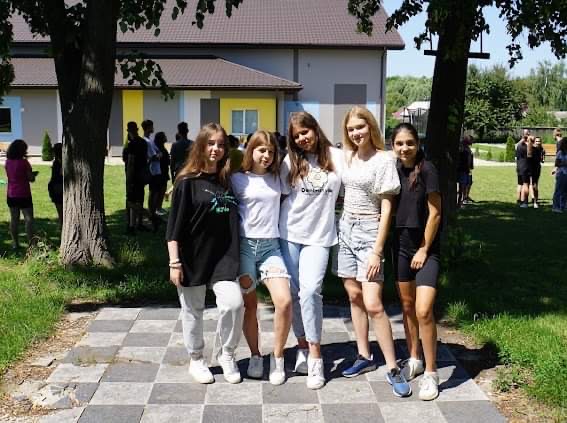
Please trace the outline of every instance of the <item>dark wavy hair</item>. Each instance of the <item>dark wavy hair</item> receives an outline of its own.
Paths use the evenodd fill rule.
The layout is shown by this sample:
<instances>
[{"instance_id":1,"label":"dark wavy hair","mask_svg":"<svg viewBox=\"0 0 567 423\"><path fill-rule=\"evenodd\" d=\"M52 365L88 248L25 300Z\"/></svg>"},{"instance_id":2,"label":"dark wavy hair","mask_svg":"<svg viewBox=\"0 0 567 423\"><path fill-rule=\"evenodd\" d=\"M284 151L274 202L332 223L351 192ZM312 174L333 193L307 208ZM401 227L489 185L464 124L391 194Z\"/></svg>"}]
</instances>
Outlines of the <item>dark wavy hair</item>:
<instances>
[{"instance_id":1,"label":"dark wavy hair","mask_svg":"<svg viewBox=\"0 0 567 423\"><path fill-rule=\"evenodd\" d=\"M296 144L293 138L293 127L297 126L313 130L316 138L316 153L318 163L322 170L333 173L334 169L330 151L331 143L325 135L319 125L316 119L310 114L306 112L296 112L291 114L288 127L288 154L290 158L290 171L288 179L290 185L294 186L297 179L305 177L308 172L308 161L306 157L306 153Z\"/></svg>"},{"instance_id":2,"label":"dark wavy hair","mask_svg":"<svg viewBox=\"0 0 567 423\"><path fill-rule=\"evenodd\" d=\"M418 134L416 129L413 125L409 123L404 122L397 125L393 130L391 136L391 142L393 147L396 136L401 132L405 131L409 132L412 137L415 141L417 145L418 149L415 162L414 167L409 176L409 186L411 191L415 191L423 165L424 161L424 154L420 147L420 142ZM397 165L399 170L402 166L401 161L398 158Z\"/></svg>"},{"instance_id":3,"label":"dark wavy hair","mask_svg":"<svg viewBox=\"0 0 567 423\"><path fill-rule=\"evenodd\" d=\"M12 141L9 146L6 153L6 158L12 160L23 159L27 157L28 145L24 140L20 139L15 139L17 140Z\"/></svg>"}]
</instances>

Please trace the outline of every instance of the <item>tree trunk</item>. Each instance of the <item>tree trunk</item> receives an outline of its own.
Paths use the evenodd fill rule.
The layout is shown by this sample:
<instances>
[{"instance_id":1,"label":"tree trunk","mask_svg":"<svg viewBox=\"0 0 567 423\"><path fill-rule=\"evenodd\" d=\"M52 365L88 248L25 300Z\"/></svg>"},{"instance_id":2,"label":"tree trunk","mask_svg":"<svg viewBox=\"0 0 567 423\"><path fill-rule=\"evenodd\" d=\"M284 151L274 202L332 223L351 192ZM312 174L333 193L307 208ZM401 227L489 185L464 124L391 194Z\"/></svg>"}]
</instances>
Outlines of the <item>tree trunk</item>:
<instances>
[{"instance_id":1,"label":"tree trunk","mask_svg":"<svg viewBox=\"0 0 567 423\"><path fill-rule=\"evenodd\" d=\"M464 118L464 109L467 73L468 57L471 41L475 9L473 0L455 0L450 11L441 24L442 30L439 34L438 47L433 76L431 97L426 136L426 154L429 159L435 162L438 167L440 179L440 186L443 198L443 222L452 221L456 208L456 169L458 158L461 130Z\"/></svg>"},{"instance_id":2,"label":"tree trunk","mask_svg":"<svg viewBox=\"0 0 567 423\"><path fill-rule=\"evenodd\" d=\"M63 265L97 265L110 266L114 263L109 252L104 211L104 160L107 141L107 130L111 107L114 82L117 9L118 2L111 0L92 0L87 2L85 25L78 33L78 38L72 42L57 39L53 44L61 105L64 137L63 141L64 215L60 255Z\"/></svg>"}]
</instances>

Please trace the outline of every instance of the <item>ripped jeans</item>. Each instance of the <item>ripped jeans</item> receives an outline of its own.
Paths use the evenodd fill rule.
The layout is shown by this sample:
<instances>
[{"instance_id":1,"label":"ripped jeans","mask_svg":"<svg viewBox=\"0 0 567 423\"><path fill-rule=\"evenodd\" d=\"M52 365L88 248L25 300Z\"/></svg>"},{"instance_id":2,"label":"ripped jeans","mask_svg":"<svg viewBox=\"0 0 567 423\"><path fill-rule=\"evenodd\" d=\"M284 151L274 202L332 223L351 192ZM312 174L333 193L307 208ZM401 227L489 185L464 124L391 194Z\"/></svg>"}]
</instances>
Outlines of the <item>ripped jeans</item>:
<instances>
[{"instance_id":1,"label":"ripped jeans","mask_svg":"<svg viewBox=\"0 0 567 423\"><path fill-rule=\"evenodd\" d=\"M245 276L249 276L252 281L251 287L241 289L244 295L251 292L257 287L258 283L270 278L284 278L289 279L290 277L287 271L280 249L279 238L265 238L267 239L241 237L240 242L240 277Z\"/></svg>"}]
</instances>

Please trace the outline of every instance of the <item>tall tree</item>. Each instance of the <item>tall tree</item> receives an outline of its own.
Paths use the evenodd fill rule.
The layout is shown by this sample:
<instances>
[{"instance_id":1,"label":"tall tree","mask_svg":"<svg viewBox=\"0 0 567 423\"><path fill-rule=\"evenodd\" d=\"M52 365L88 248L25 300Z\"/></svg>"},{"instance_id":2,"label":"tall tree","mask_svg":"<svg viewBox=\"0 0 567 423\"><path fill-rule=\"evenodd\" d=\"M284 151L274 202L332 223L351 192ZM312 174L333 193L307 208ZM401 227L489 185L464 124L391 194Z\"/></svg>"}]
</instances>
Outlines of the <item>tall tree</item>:
<instances>
[{"instance_id":1,"label":"tall tree","mask_svg":"<svg viewBox=\"0 0 567 423\"><path fill-rule=\"evenodd\" d=\"M10 44L13 38L13 33L10 18L13 14L21 14L34 34L49 37L57 77L63 128L64 218L61 246L61 260L65 265L81 264L112 265L113 261L109 252L105 221L103 183L106 136L111 107L116 65L116 43L118 26L123 33L141 28L152 29L158 34L160 21L166 0L85 0L73 2L62 0L0 0L0 96L5 93L14 76L13 69L10 63ZM166 89L159 65L152 61L141 58L127 57L119 63L125 77L139 82L144 86L161 84ZM196 4L195 19L197 26L202 27L205 14L214 12L214 0L198 0ZM171 12L174 19L187 8L187 0L172 0L176 3ZM226 0L226 13L230 16L233 7L239 5L243 0Z\"/></svg>"},{"instance_id":2,"label":"tall tree","mask_svg":"<svg viewBox=\"0 0 567 423\"><path fill-rule=\"evenodd\" d=\"M468 54L472 40L476 40L483 31L489 32L489 27L484 18L484 10L490 6L497 7L506 23L506 28L513 41L507 47L510 57L510 66L522 59L522 52L517 40L524 32L528 33L527 41L530 48L534 48L548 41L557 58L564 58L567 53L567 2L561 0L404 0L401 6L389 18L387 28L398 27L423 11L427 13L425 31L414 38L417 48L433 34L438 36L437 52L434 71L427 134L427 156L437 163L441 177L441 187L446 200L444 203L445 217L452 217L455 209L455 181L459 139L464 116L465 91L467 75ZM381 7L379 0L350 0L350 11L360 18L359 30L366 32L372 31L371 15Z\"/></svg>"}]
</instances>

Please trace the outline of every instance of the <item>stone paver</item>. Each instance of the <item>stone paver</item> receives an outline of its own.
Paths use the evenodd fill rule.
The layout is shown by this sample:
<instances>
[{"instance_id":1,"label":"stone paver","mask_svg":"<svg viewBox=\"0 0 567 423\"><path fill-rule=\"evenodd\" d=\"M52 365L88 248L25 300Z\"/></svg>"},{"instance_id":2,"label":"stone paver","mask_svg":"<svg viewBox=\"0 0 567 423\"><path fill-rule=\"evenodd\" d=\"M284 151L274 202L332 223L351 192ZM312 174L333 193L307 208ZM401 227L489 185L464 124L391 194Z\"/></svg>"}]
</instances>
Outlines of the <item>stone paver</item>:
<instances>
[{"instance_id":1,"label":"stone paver","mask_svg":"<svg viewBox=\"0 0 567 423\"><path fill-rule=\"evenodd\" d=\"M425 422L469 422L498 423L506 421L457 361L445 344L438 345L438 372L440 379L440 396L436 401L424 402L418 399L419 378L411 382L413 394L410 398L395 398L391 387L385 380L386 368L383 357L374 341L370 347L379 366L377 370L349 379L341 377L341 371L352 362L356 354L355 338L348 308L325 306L322 353L325 361L326 386L318 391L308 390L305 384L306 377L292 374L296 351L293 333L287 338L285 356L288 379L284 385L274 386L268 383L269 354L273 341L273 308L261 306L258 313L260 321L260 341L264 355L264 376L262 380L244 379L243 383L235 385L226 383L213 354L217 309L209 308L204 311L205 354L215 378L215 383L208 385L197 384L188 374L189 357L183 343L180 309L173 307L123 308L109 307L101 310L83 337L56 367L45 382L56 389L74 389L76 401L62 401L57 407L68 408L43 417L40 422L83 423L127 423L182 422L187 423L232 422L303 423ZM394 311L390 313L398 358L407 358L401 315ZM243 377L248 364L249 351L243 338L235 353Z\"/></svg>"}]
</instances>

